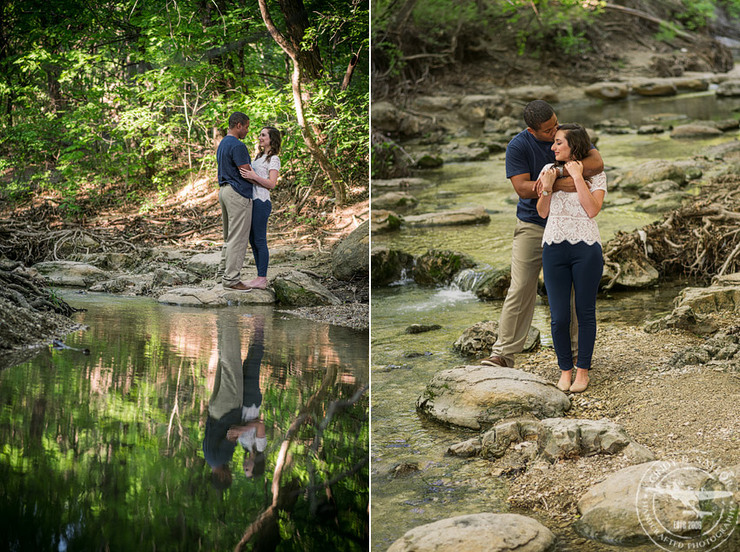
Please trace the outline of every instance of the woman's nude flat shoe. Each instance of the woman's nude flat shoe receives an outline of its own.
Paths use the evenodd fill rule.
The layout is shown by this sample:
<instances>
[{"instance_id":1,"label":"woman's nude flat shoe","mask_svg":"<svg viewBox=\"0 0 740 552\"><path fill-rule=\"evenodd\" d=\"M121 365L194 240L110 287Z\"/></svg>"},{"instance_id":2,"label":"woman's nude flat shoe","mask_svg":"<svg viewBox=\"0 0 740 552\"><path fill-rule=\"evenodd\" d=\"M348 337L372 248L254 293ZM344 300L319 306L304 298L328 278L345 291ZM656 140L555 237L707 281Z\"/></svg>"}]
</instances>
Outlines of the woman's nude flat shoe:
<instances>
[{"instance_id":1,"label":"woman's nude flat shoe","mask_svg":"<svg viewBox=\"0 0 740 552\"><path fill-rule=\"evenodd\" d=\"M570 391L574 393L579 393L585 391L588 387L589 383L588 379L585 384L577 383L573 383L570 387Z\"/></svg>"}]
</instances>

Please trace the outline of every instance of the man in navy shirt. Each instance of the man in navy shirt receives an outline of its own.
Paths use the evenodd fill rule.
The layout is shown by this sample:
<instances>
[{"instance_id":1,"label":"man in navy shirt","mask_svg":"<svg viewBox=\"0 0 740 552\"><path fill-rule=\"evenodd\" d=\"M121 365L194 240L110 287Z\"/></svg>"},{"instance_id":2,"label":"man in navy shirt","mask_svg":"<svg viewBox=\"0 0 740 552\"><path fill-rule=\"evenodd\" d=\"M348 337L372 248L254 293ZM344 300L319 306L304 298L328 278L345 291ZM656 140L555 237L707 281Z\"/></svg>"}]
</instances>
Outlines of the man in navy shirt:
<instances>
[{"instance_id":1,"label":"man in navy shirt","mask_svg":"<svg viewBox=\"0 0 740 552\"><path fill-rule=\"evenodd\" d=\"M249 128L249 117L242 112L233 112L228 121L229 127L227 135L220 143L217 150L219 193L219 200L222 210L224 245L221 264L224 270L222 281L223 287L231 290L246 291L251 290L239 279L249 241L252 213L252 184L240 175L239 168L251 166L251 159L246 146L242 141L246 136Z\"/></svg>"},{"instance_id":2,"label":"man in navy shirt","mask_svg":"<svg viewBox=\"0 0 740 552\"><path fill-rule=\"evenodd\" d=\"M532 321L540 271L542 267L542 238L546 221L538 215L536 204L539 197L536 182L540 172L546 164L556 162L551 148L558 126L558 119L552 107L544 100L536 100L526 105L523 114L527 128L515 136L506 147L506 173L519 197L517 208L517 220L512 247L511 282L500 316L497 341L492 348L491 356L482 360L482 364L494 366L513 367L515 354L522 351ZM603 162L597 150L592 148L588 157L582 160L584 177L593 176L603 170ZM576 191L573 181L566 173L556 181L554 190ZM573 315L572 334L573 344L577 335L577 326Z\"/></svg>"}]
</instances>

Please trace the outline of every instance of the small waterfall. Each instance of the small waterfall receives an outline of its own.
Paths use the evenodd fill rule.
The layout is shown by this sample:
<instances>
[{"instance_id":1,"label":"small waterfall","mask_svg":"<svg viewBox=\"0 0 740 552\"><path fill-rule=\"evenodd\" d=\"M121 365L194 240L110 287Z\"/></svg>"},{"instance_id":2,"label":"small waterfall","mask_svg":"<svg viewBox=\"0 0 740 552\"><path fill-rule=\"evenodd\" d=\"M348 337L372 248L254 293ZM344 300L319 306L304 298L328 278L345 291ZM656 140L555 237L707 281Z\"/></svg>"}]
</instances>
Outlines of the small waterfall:
<instances>
[{"instance_id":1,"label":"small waterfall","mask_svg":"<svg viewBox=\"0 0 740 552\"><path fill-rule=\"evenodd\" d=\"M473 291L486 273L482 271L476 271L472 269L464 269L457 274L453 280L451 286L456 287L461 291Z\"/></svg>"},{"instance_id":2,"label":"small waterfall","mask_svg":"<svg viewBox=\"0 0 740 552\"><path fill-rule=\"evenodd\" d=\"M387 285L390 286L401 286L413 283L413 279L410 275L410 271L405 268L403 268L400 275L399 279Z\"/></svg>"}]
</instances>

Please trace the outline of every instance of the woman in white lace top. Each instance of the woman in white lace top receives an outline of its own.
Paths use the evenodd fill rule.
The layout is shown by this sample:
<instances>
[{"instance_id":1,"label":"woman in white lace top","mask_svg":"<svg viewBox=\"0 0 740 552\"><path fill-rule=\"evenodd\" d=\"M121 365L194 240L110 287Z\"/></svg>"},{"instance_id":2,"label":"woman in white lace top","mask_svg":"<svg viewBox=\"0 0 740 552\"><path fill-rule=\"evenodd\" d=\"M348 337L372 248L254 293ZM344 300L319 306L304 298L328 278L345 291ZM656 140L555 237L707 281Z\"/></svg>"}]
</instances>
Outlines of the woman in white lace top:
<instances>
[{"instance_id":1,"label":"woman in white lace top","mask_svg":"<svg viewBox=\"0 0 740 552\"><path fill-rule=\"evenodd\" d=\"M587 180L583 178L581 161L591 148L591 141L585 129L578 124L564 124L559 127L552 147L557 163L545 166L540 175L542 185L537 207L539 215L548 219L543 237L543 273L551 314L551 334L561 373L557 387L564 391L581 392L587 388L596 334L596 297L603 270L603 257L598 227L594 218L600 212L607 189L605 172L600 173ZM576 379L571 384L574 361L571 353L570 326L570 305L571 287L575 296L579 350L576 365ZM553 183L564 166L575 181L576 192L557 191L553 193Z\"/></svg>"},{"instance_id":2,"label":"woman in white lace top","mask_svg":"<svg viewBox=\"0 0 740 552\"><path fill-rule=\"evenodd\" d=\"M279 131L275 127L266 126L261 129L258 140L259 150L253 160L251 169L240 169L241 176L253 183L253 196L252 219L249 241L254 257L257 270L257 277L246 284L248 288L265 289L267 285L267 270L269 262L269 250L267 244L267 224L271 211L270 190L274 188L277 183L281 166L280 158L281 136Z\"/></svg>"}]
</instances>

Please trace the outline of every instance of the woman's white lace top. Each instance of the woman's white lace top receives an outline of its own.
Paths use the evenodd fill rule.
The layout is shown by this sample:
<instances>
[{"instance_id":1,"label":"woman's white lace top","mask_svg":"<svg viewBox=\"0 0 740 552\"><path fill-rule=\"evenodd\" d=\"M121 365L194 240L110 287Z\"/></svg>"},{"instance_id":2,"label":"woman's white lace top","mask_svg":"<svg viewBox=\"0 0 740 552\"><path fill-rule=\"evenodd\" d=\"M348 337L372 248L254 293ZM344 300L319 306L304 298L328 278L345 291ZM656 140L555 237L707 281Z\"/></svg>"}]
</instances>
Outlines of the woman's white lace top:
<instances>
[{"instance_id":1,"label":"woman's white lace top","mask_svg":"<svg viewBox=\"0 0 740 552\"><path fill-rule=\"evenodd\" d=\"M565 241L574 244L582 241L590 245L597 243L601 244L599 230L595 218L590 218L580 203L577 192L556 191L552 195L549 213L542 241L543 245L561 243ZM607 181L605 173L601 172L586 181L591 191L600 190L607 191ZM542 172L553 166L551 163L542 168Z\"/></svg>"},{"instance_id":2,"label":"woman's white lace top","mask_svg":"<svg viewBox=\"0 0 740 552\"><path fill-rule=\"evenodd\" d=\"M250 427L239 436L238 441L243 448L251 451L262 452L265 450L267 443L267 437L256 437L256 427Z\"/></svg>"},{"instance_id":3,"label":"woman's white lace top","mask_svg":"<svg viewBox=\"0 0 740 552\"><path fill-rule=\"evenodd\" d=\"M268 162L266 154L252 161L252 168L257 175L263 178L268 178L270 169L280 171L281 165L280 159L277 155L273 155ZM253 188L253 200L270 201L270 190L254 183Z\"/></svg>"}]
</instances>

